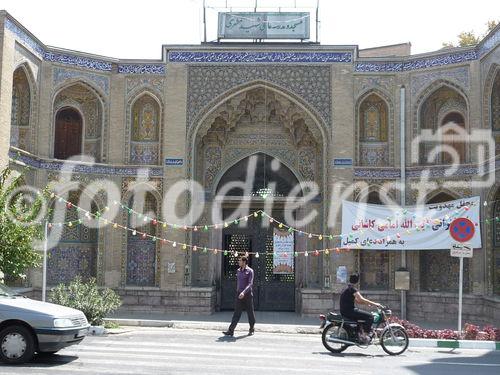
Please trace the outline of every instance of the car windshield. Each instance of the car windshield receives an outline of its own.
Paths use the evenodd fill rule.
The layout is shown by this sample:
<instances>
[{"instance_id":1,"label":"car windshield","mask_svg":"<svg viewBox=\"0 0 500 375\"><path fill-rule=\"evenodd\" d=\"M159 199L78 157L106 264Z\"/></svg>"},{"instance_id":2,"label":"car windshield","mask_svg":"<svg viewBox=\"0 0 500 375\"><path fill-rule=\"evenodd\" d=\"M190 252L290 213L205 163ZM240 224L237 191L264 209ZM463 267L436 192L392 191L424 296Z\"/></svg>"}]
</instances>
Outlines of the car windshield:
<instances>
[{"instance_id":1,"label":"car windshield","mask_svg":"<svg viewBox=\"0 0 500 375\"><path fill-rule=\"evenodd\" d=\"M17 293L14 293L11 289L4 285L5 284L0 283L0 296L13 296Z\"/></svg>"}]
</instances>

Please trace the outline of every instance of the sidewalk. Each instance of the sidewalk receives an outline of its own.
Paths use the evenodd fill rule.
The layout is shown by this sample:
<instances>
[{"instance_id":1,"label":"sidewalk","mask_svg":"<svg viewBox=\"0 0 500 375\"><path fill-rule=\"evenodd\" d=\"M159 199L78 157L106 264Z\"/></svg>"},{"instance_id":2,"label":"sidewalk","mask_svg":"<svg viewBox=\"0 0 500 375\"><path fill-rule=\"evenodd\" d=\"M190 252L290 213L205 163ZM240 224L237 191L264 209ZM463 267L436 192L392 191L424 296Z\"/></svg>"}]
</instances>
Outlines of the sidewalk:
<instances>
[{"instance_id":1,"label":"sidewalk","mask_svg":"<svg viewBox=\"0 0 500 375\"><path fill-rule=\"evenodd\" d=\"M197 329L222 331L227 329L232 316L232 311L224 311L208 315L194 315L168 314L141 312L119 312L111 316L107 320L115 322L122 326L151 327L164 327L184 329ZM268 312L256 311L256 332L302 334L320 334L320 322L318 318L310 317L304 317L292 312ZM421 339L410 339L409 345L413 348L419 347L424 348L473 349L500 350L500 342L488 341ZM414 321L423 328L435 329L453 328L454 322L428 322ZM236 331L244 332L248 330L247 316L244 312L237 327Z\"/></svg>"},{"instance_id":2,"label":"sidewalk","mask_svg":"<svg viewBox=\"0 0 500 375\"><path fill-rule=\"evenodd\" d=\"M231 311L223 311L208 315L197 315L167 314L147 312L118 312L109 317L109 320L115 321L121 325L164 327L188 328L213 329L217 330L226 329L230 322L233 312ZM259 330L268 332L309 333L317 332L320 322L318 317L303 317L293 312L274 312L256 311L256 326ZM454 328L455 322L424 322L416 321L415 324L427 329L437 329ZM248 322L246 314L243 312L238 329L247 329Z\"/></svg>"}]
</instances>

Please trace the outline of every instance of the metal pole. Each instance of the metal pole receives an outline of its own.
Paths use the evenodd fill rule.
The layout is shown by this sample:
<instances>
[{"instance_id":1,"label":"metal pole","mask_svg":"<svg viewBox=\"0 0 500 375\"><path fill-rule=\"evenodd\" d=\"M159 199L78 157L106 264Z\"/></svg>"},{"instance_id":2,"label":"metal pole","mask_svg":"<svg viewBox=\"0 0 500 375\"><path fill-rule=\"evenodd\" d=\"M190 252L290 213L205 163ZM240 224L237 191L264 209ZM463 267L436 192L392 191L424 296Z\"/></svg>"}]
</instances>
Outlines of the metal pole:
<instances>
[{"instance_id":1,"label":"metal pole","mask_svg":"<svg viewBox=\"0 0 500 375\"><path fill-rule=\"evenodd\" d=\"M319 0L317 0L316 15L316 43L319 43Z\"/></svg>"},{"instance_id":2,"label":"metal pole","mask_svg":"<svg viewBox=\"0 0 500 375\"><path fill-rule=\"evenodd\" d=\"M403 84L400 89L400 163L401 185L401 205L403 208L406 204L406 172L405 168L406 160L406 152L405 129L405 87ZM401 290L401 315L402 319L406 319L406 290ZM407 267L406 256L406 250L401 250L401 267L405 269Z\"/></svg>"},{"instance_id":3,"label":"metal pole","mask_svg":"<svg viewBox=\"0 0 500 375\"><path fill-rule=\"evenodd\" d=\"M48 222L46 219L45 223L44 234L44 242L43 261L42 282L42 301L46 302L46 298L47 270L47 263L48 241Z\"/></svg>"},{"instance_id":4,"label":"metal pole","mask_svg":"<svg viewBox=\"0 0 500 375\"><path fill-rule=\"evenodd\" d=\"M204 41L206 44L207 40L206 23L206 5L205 0L203 0L203 17L204 35Z\"/></svg>"},{"instance_id":5,"label":"metal pole","mask_svg":"<svg viewBox=\"0 0 500 375\"><path fill-rule=\"evenodd\" d=\"M459 283L459 296L458 317L458 332L459 338L461 338L462 324L462 300L463 280L463 256L460 256L460 262Z\"/></svg>"}]
</instances>

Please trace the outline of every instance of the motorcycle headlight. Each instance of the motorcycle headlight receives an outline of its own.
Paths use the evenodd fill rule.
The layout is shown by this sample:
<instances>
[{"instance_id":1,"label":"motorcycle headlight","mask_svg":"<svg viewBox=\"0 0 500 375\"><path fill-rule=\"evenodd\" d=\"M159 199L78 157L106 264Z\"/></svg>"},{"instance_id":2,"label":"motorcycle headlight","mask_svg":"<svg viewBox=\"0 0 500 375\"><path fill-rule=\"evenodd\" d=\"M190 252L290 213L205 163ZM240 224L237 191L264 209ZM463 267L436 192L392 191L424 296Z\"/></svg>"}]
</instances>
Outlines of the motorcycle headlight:
<instances>
[{"instance_id":1,"label":"motorcycle headlight","mask_svg":"<svg viewBox=\"0 0 500 375\"><path fill-rule=\"evenodd\" d=\"M65 328L72 327L73 325L72 321L69 319L61 318L57 318L59 319L54 319L53 324L54 327L57 328Z\"/></svg>"}]
</instances>

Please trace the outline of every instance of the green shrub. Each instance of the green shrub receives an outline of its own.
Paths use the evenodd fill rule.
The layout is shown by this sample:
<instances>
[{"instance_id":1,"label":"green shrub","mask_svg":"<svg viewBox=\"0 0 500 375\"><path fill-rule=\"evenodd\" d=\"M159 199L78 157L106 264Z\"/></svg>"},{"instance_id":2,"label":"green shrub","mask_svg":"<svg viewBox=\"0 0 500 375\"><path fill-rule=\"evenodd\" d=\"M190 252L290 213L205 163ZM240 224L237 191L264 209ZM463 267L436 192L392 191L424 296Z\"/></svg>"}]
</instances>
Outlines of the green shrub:
<instances>
[{"instance_id":1,"label":"green shrub","mask_svg":"<svg viewBox=\"0 0 500 375\"><path fill-rule=\"evenodd\" d=\"M60 284L50 292L50 302L77 309L82 311L91 325L102 325L107 314L114 311L121 306L121 299L114 291L108 288L98 288L94 277L87 282L83 282L81 278L78 277L68 285Z\"/></svg>"}]
</instances>

